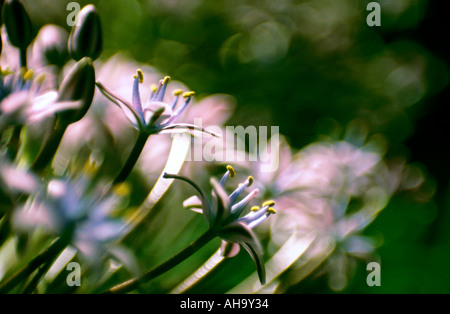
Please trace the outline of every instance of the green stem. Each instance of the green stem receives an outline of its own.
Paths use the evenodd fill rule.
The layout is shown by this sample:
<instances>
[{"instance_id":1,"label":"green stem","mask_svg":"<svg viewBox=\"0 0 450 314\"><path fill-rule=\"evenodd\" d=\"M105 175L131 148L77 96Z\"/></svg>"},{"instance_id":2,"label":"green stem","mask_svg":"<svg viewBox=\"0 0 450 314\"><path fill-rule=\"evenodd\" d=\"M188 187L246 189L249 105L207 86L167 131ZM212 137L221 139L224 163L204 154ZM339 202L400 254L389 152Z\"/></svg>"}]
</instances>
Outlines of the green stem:
<instances>
[{"instance_id":1,"label":"green stem","mask_svg":"<svg viewBox=\"0 0 450 314\"><path fill-rule=\"evenodd\" d=\"M117 285L108 290L102 293L112 294L116 294L127 293L133 290L138 287L141 283L149 281L166 272L176 266L183 261L192 255L209 242L217 235L213 230L210 229L201 236L180 252L162 264L144 273L139 276Z\"/></svg>"},{"instance_id":2,"label":"green stem","mask_svg":"<svg viewBox=\"0 0 450 314\"><path fill-rule=\"evenodd\" d=\"M8 150L7 152L10 159L13 160L16 158L20 148L20 136L22 128L22 126L21 125L17 125L13 127L11 138L8 144Z\"/></svg>"},{"instance_id":3,"label":"green stem","mask_svg":"<svg viewBox=\"0 0 450 314\"><path fill-rule=\"evenodd\" d=\"M23 48L20 48L20 64L21 68L27 68L27 47Z\"/></svg>"},{"instance_id":4,"label":"green stem","mask_svg":"<svg viewBox=\"0 0 450 314\"><path fill-rule=\"evenodd\" d=\"M126 180L127 176L128 177L136 163L144 147L149 136L149 134L144 132L139 132L136 142L127 160L119 173L113 182L113 184L116 184L121 183Z\"/></svg>"},{"instance_id":5,"label":"green stem","mask_svg":"<svg viewBox=\"0 0 450 314\"><path fill-rule=\"evenodd\" d=\"M7 280L0 284L0 295L8 292L18 285L21 282L27 278L38 268L44 263L49 262L54 260L58 255L67 245L67 237L61 237L56 240L43 252L39 255L34 258L30 263L17 272Z\"/></svg>"},{"instance_id":6,"label":"green stem","mask_svg":"<svg viewBox=\"0 0 450 314\"><path fill-rule=\"evenodd\" d=\"M51 134L36 158L31 167L31 170L35 172L40 174L51 161L53 158L59 146L66 129L67 125L61 123L59 118Z\"/></svg>"}]
</instances>

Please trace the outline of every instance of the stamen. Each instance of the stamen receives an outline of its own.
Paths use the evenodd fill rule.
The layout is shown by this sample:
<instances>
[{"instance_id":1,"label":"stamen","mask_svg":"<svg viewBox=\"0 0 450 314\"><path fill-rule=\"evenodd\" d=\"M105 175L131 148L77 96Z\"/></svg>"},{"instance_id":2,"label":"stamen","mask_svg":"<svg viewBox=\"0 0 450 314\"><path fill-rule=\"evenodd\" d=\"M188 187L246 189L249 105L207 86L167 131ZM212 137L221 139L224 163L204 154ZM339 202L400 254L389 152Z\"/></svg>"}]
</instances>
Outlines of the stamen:
<instances>
[{"instance_id":1,"label":"stamen","mask_svg":"<svg viewBox=\"0 0 450 314\"><path fill-rule=\"evenodd\" d=\"M276 211L273 207L269 207L267 210L267 212L272 214L276 214Z\"/></svg>"},{"instance_id":2,"label":"stamen","mask_svg":"<svg viewBox=\"0 0 450 314\"><path fill-rule=\"evenodd\" d=\"M99 167L98 166L95 162L88 161L84 164L83 169L83 171L90 176L93 176L97 171Z\"/></svg>"},{"instance_id":3,"label":"stamen","mask_svg":"<svg viewBox=\"0 0 450 314\"><path fill-rule=\"evenodd\" d=\"M272 200L267 200L269 201L265 201L262 205L262 207L269 206L269 207L273 207L275 204L276 203Z\"/></svg>"},{"instance_id":4,"label":"stamen","mask_svg":"<svg viewBox=\"0 0 450 314\"><path fill-rule=\"evenodd\" d=\"M236 172L234 168L230 165L229 164L226 168L229 173L230 177L233 178L236 174Z\"/></svg>"},{"instance_id":5,"label":"stamen","mask_svg":"<svg viewBox=\"0 0 450 314\"><path fill-rule=\"evenodd\" d=\"M184 99L185 98L191 97L195 95L195 92L193 91L188 91L190 92L185 92L183 95Z\"/></svg>"},{"instance_id":6,"label":"stamen","mask_svg":"<svg viewBox=\"0 0 450 314\"><path fill-rule=\"evenodd\" d=\"M129 183L125 182L118 184L113 187L113 191L119 196L126 196L130 193L131 189L131 187Z\"/></svg>"},{"instance_id":7,"label":"stamen","mask_svg":"<svg viewBox=\"0 0 450 314\"><path fill-rule=\"evenodd\" d=\"M247 180L248 180L248 187L251 186L254 180L255 179L251 176L249 176Z\"/></svg>"},{"instance_id":8,"label":"stamen","mask_svg":"<svg viewBox=\"0 0 450 314\"><path fill-rule=\"evenodd\" d=\"M154 94L156 92L158 88L157 85L153 85L155 84L151 85L151 90Z\"/></svg>"},{"instance_id":9,"label":"stamen","mask_svg":"<svg viewBox=\"0 0 450 314\"><path fill-rule=\"evenodd\" d=\"M139 83L143 83L144 79L144 77L143 73L141 69L138 69L136 73L137 74L133 76L134 79L138 78L139 79Z\"/></svg>"},{"instance_id":10,"label":"stamen","mask_svg":"<svg viewBox=\"0 0 450 314\"><path fill-rule=\"evenodd\" d=\"M171 77L169 76L165 76L163 80L162 81L162 85L166 85L169 81L170 79L171 81Z\"/></svg>"},{"instance_id":11,"label":"stamen","mask_svg":"<svg viewBox=\"0 0 450 314\"><path fill-rule=\"evenodd\" d=\"M14 72L9 69L8 68L4 69L0 67L0 75L5 76L13 74Z\"/></svg>"},{"instance_id":12,"label":"stamen","mask_svg":"<svg viewBox=\"0 0 450 314\"><path fill-rule=\"evenodd\" d=\"M38 76L36 76L35 80L37 84L41 85L44 81L46 77L47 76L43 73L39 74Z\"/></svg>"},{"instance_id":13,"label":"stamen","mask_svg":"<svg viewBox=\"0 0 450 314\"><path fill-rule=\"evenodd\" d=\"M244 209L251 200L259 193L259 189L254 189L254 190L249 193L249 194L236 204L232 205L231 209L231 213L237 215L238 217L242 213Z\"/></svg>"},{"instance_id":14,"label":"stamen","mask_svg":"<svg viewBox=\"0 0 450 314\"><path fill-rule=\"evenodd\" d=\"M183 90L179 89L177 89L173 91L173 95L175 96L179 96L179 95L183 94Z\"/></svg>"},{"instance_id":15,"label":"stamen","mask_svg":"<svg viewBox=\"0 0 450 314\"><path fill-rule=\"evenodd\" d=\"M27 80L27 81L32 79L34 75L34 71L32 69L28 69L28 71L27 69L23 76L24 79Z\"/></svg>"},{"instance_id":16,"label":"stamen","mask_svg":"<svg viewBox=\"0 0 450 314\"><path fill-rule=\"evenodd\" d=\"M25 74L27 71L28 70L24 67L21 67L19 71L19 76L23 78Z\"/></svg>"},{"instance_id":17,"label":"stamen","mask_svg":"<svg viewBox=\"0 0 450 314\"><path fill-rule=\"evenodd\" d=\"M261 209L259 206L252 206L250 210L253 212L257 211Z\"/></svg>"}]
</instances>

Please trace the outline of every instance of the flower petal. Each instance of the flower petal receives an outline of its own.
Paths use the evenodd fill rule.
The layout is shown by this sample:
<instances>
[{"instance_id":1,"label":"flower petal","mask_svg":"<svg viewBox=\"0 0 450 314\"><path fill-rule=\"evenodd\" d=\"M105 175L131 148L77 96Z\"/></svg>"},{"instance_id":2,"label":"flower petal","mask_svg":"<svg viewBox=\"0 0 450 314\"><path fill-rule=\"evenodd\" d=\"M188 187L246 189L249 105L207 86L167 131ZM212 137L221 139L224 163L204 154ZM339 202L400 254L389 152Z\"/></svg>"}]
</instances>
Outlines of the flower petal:
<instances>
[{"instance_id":1,"label":"flower petal","mask_svg":"<svg viewBox=\"0 0 450 314\"><path fill-rule=\"evenodd\" d=\"M259 241L253 231L245 224L239 221L235 221L225 226L219 230L218 235L224 240L229 242L238 243L251 243L260 253L262 250Z\"/></svg>"},{"instance_id":2,"label":"flower petal","mask_svg":"<svg viewBox=\"0 0 450 314\"><path fill-rule=\"evenodd\" d=\"M226 220L229 214L229 207L228 196L225 190L221 184L215 179L211 178L210 182L213 188L212 194L214 199L213 205L217 205L213 208L215 213L215 218L214 225L219 225L222 221Z\"/></svg>"},{"instance_id":3,"label":"flower petal","mask_svg":"<svg viewBox=\"0 0 450 314\"><path fill-rule=\"evenodd\" d=\"M261 284L264 285L266 281L266 274L264 261L261 254L256 247L249 243L241 243L242 247L247 251L255 263L257 270L258 276Z\"/></svg>"},{"instance_id":4,"label":"flower petal","mask_svg":"<svg viewBox=\"0 0 450 314\"><path fill-rule=\"evenodd\" d=\"M188 178L181 176L167 173L163 173L163 178L168 179L176 179L184 181L189 184L197 190L201 197L203 213L210 227L211 226L212 226L214 220L213 214L211 210L211 206L209 201L204 191L194 182Z\"/></svg>"},{"instance_id":5,"label":"flower petal","mask_svg":"<svg viewBox=\"0 0 450 314\"><path fill-rule=\"evenodd\" d=\"M195 135L193 131L199 131L203 133L205 133L217 138L221 136L217 134L207 130L208 129L191 124L179 123L167 125L169 124L165 123L165 124L163 124L161 129L162 133L166 131L165 133L189 133L193 135L194 136Z\"/></svg>"},{"instance_id":6,"label":"flower petal","mask_svg":"<svg viewBox=\"0 0 450 314\"><path fill-rule=\"evenodd\" d=\"M115 95L105 88L100 82L96 82L97 87L98 87L102 94L121 109L124 113L127 118L132 124L137 129L141 130L144 128L143 123L143 122L140 117L136 112L131 104L130 104L119 96Z\"/></svg>"}]
</instances>

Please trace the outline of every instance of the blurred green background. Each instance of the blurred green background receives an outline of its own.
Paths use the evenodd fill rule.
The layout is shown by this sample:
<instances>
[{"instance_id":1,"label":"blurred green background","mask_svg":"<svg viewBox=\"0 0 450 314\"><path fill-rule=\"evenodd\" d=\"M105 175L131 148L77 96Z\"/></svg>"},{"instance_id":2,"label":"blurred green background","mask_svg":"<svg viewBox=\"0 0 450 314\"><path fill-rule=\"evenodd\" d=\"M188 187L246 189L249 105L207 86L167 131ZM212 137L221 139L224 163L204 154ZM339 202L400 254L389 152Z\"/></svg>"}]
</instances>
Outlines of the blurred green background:
<instances>
[{"instance_id":1,"label":"blurred green background","mask_svg":"<svg viewBox=\"0 0 450 314\"><path fill-rule=\"evenodd\" d=\"M382 287L367 287L366 280L367 272L362 264L358 266L356 275L343 293L450 293L450 272L447 266L450 256L449 173L450 168L447 163L445 127L447 118L445 111L449 99L448 80L449 50L445 44L448 27L448 17L437 1L415 0L381 0L381 27L369 27L366 23L368 1L358 0L278 0L221 0L217 1L197 0L99 0L95 1L77 1L82 6L91 2L98 7L105 33L102 60L122 50L137 61L147 63L196 91L200 97L215 93L229 94L236 98L237 108L228 125L278 125L292 147L299 149L325 136L341 139L348 124L356 121L370 137L376 136L386 143L386 158L403 158L426 173L427 181L417 194L399 193L365 232L383 241L378 253L382 260ZM51 23L70 29L66 22L68 0L22 0L36 26ZM287 292L330 292L325 278L318 273Z\"/></svg>"}]
</instances>

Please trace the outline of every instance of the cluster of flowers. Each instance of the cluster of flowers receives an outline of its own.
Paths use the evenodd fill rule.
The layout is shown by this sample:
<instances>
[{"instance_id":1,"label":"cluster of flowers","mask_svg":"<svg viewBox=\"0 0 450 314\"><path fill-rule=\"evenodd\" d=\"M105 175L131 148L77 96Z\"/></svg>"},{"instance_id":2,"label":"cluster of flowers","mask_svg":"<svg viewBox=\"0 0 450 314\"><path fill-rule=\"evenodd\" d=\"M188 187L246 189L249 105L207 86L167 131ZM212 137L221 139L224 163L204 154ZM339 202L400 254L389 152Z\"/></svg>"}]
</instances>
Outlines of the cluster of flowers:
<instances>
[{"instance_id":1,"label":"cluster of flowers","mask_svg":"<svg viewBox=\"0 0 450 314\"><path fill-rule=\"evenodd\" d=\"M69 247L73 248L89 261L99 261L106 254L113 255L113 246L125 235L127 224L122 217L115 217L112 212L120 207L122 198L127 194L125 182L135 166L150 135L171 132L209 131L191 124L174 122L185 110L195 93L178 89L173 92L174 100L170 105L164 101L170 77L166 76L151 88L151 94L145 103L141 101L139 86L144 80L143 70L138 69L133 80L131 102L117 96L96 79L95 60L100 56L102 48L102 31L99 17L94 5L88 5L80 11L70 34L65 34L63 29L53 25L44 27L34 40L32 25L25 9L18 0L4 2L3 11L5 30L1 37L6 46L1 59L8 63L0 72L0 132L2 139L0 160L1 232L1 244L18 241L17 248L22 245L25 251L29 250L34 236L49 245L47 249L37 255L23 267L11 273L2 268L0 292L14 291L31 292L35 291L39 283L62 253ZM84 119L92 121L89 117L84 118L92 105L97 87L106 98L119 107L129 122L138 132L136 143L121 169L111 182L104 179L94 179L101 170L92 160L85 162L80 172L66 170L60 173L57 164L65 157L60 157L60 150L64 150L63 138L75 132L72 127L78 123L82 128ZM272 201L254 208L247 215L240 217L247 205L257 193L257 189L239 200L245 189L254 180L250 177L228 197L224 187L227 176L234 176L234 170L230 165L220 184L212 180L213 191L211 201L205 196L205 192L186 177L164 172L163 180L177 178L191 183L202 195L199 205L208 222L208 231L202 239L210 240L217 236L228 242L242 245L254 259L262 282L264 282L264 265L261 246L252 228L275 212ZM33 58L39 53L40 60L28 59L27 50L33 44ZM19 50L19 66L15 67L14 50ZM83 132L85 138L89 130L84 128ZM142 281L142 276L137 276L137 281ZM184 98L183 102L179 105L179 98ZM70 71L65 71L64 67L70 67Z\"/></svg>"}]
</instances>

